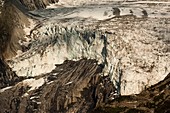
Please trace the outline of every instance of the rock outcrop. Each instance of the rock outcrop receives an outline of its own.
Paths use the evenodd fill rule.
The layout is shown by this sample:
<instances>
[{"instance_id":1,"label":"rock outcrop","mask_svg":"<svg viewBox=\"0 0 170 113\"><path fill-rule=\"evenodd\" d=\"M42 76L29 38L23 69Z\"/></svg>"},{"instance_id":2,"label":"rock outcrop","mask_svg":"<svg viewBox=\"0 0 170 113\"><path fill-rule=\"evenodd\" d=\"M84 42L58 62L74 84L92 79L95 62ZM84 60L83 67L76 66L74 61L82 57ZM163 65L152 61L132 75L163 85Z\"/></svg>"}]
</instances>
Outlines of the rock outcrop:
<instances>
[{"instance_id":1,"label":"rock outcrop","mask_svg":"<svg viewBox=\"0 0 170 113\"><path fill-rule=\"evenodd\" d=\"M18 82L19 82L20 79L19 78L15 73L16 72L13 72L11 68L1 59L0 60L0 89L13 85Z\"/></svg>"},{"instance_id":2,"label":"rock outcrop","mask_svg":"<svg viewBox=\"0 0 170 113\"><path fill-rule=\"evenodd\" d=\"M19 42L26 41L25 35L26 37L26 32L23 30L28 27L29 27L30 23L28 15L30 10L44 8L51 3L55 3L59 0L30 0L3 0L5 1L0 1L0 35L0 55L4 57L5 59L9 59L17 55L17 51L23 49L19 43Z\"/></svg>"},{"instance_id":3,"label":"rock outcrop","mask_svg":"<svg viewBox=\"0 0 170 113\"><path fill-rule=\"evenodd\" d=\"M66 61L60 65L56 65L56 68L51 72L34 78L26 79L13 86L8 89L0 89L0 112L3 113L59 113L78 113L82 112L84 113L88 112L101 105L107 103L115 98L116 90L113 84L108 77L101 77L103 67L97 64L97 60L91 60L83 59L79 61Z\"/></svg>"},{"instance_id":4,"label":"rock outcrop","mask_svg":"<svg viewBox=\"0 0 170 113\"><path fill-rule=\"evenodd\" d=\"M19 2L30 10L41 9L47 8L46 7L46 6L53 3L56 3L60 0L16 0Z\"/></svg>"},{"instance_id":5,"label":"rock outcrop","mask_svg":"<svg viewBox=\"0 0 170 113\"><path fill-rule=\"evenodd\" d=\"M164 80L154 85L140 93L141 94L130 96L123 96L119 98L116 99L108 104L107 105L98 107L98 108L91 112L92 113L129 113L169 113L170 111L170 95L169 97L170 91L170 73L169 73Z\"/></svg>"},{"instance_id":6,"label":"rock outcrop","mask_svg":"<svg viewBox=\"0 0 170 113\"><path fill-rule=\"evenodd\" d=\"M25 40L25 36L24 27L29 25L29 22L27 16L20 11L10 0L5 0L2 9L0 11L1 12L0 17L0 50L0 55L4 57L3 58L7 59L12 57L15 56L16 56L18 50L21 50L21 45L20 47L19 41L21 41Z\"/></svg>"}]
</instances>

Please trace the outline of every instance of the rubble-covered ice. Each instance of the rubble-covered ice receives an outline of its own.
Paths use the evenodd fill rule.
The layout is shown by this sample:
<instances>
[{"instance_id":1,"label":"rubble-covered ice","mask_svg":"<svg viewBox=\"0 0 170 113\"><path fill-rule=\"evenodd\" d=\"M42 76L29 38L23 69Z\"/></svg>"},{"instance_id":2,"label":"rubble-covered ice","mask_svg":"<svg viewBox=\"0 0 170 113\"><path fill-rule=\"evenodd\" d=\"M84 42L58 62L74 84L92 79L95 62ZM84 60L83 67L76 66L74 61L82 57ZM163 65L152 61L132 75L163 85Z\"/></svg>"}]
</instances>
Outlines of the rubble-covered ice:
<instances>
[{"instance_id":1,"label":"rubble-covered ice","mask_svg":"<svg viewBox=\"0 0 170 113\"><path fill-rule=\"evenodd\" d=\"M24 52L17 55L10 63L10 65L19 76L38 76L44 73L50 72L55 68L55 64L60 64L67 60L77 60L83 58L95 59L99 61L98 63L104 65L104 75L109 75L117 87L121 84L121 94L130 95L128 94L138 93L144 89L164 79L164 78L170 71L170 59L169 46L170 26L169 19L170 15L169 8L169 2L157 2L145 1L122 1L120 2L112 0L115 2L100 2L99 5L81 5L75 1L63 1L57 5L43 9L29 12L34 15L40 15L35 19L40 19L39 25L30 34L30 41L28 42L29 48ZM70 7L64 6L69 5Z\"/></svg>"}]
</instances>

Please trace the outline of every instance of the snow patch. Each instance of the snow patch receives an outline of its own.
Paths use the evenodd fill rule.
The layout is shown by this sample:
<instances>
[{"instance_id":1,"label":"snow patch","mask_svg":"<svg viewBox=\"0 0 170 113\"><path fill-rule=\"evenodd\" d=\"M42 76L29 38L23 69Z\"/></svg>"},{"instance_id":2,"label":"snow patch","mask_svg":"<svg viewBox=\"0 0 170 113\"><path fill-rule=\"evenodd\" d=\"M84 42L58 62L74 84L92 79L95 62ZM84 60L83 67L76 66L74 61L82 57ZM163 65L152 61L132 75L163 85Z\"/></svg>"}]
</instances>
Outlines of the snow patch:
<instances>
[{"instance_id":1,"label":"snow patch","mask_svg":"<svg viewBox=\"0 0 170 113\"><path fill-rule=\"evenodd\" d=\"M83 8L73 12L73 13L65 17L68 18L80 17L83 18L93 18L99 20L103 20L114 17L116 15L113 15L112 7L106 7L108 8L104 7L96 7L92 8L88 7L90 8Z\"/></svg>"},{"instance_id":2,"label":"snow patch","mask_svg":"<svg viewBox=\"0 0 170 113\"><path fill-rule=\"evenodd\" d=\"M31 87L28 91L28 92L33 90L37 89L42 86L45 82L44 78L40 78L40 79L35 80L37 79L28 79L23 81L23 84L27 85Z\"/></svg>"},{"instance_id":3,"label":"snow patch","mask_svg":"<svg viewBox=\"0 0 170 113\"><path fill-rule=\"evenodd\" d=\"M10 87L6 87L2 89L0 89L0 93L1 93L7 90L12 88L12 86L8 86Z\"/></svg>"},{"instance_id":4,"label":"snow patch","mask_svg":"<svg viewBox=\"0 0 170 113\"><path fill-rule=\"evenodd\" d=\"M64 85L69 85L73 83L73 81L71 81L67 83Z\"/></svg>"},{"instance_id":5,"label":"snow patch","mask_svg":"<svg viewBox=\"0 0 170 113\"><path fill-rule=\"evenodd\" d=\"M51 81L46 84L50 84L54 82L55 81Z\"/></svg>"},{"instance_id":6,"label":"snow patch","mask_svg":"<svg viewBox=\"0 0 170 113\"><path fill-rule=\"evenodd\" d=\"M30 100L39 98L39 96L34 96L30 98Z\"/></svg>"},{"instance_id":7,"label":"snow patch","mask_svg":"<svg viewBox=\"0 0 170 113\"><path fill-rule=\"evenodd\" d=\"M53 73L54 76L58 75L58 73Z\"/></svg>"},{"instance_id":8,"label":"snow patch","mask_svg":"<svg viewBox=\"0 0 170 113\"><path fill-rule=\"evenodd\" d=\"M30 96L28 95L30 94L26 93L21 97L23 97Z\"/></svg>"},{"instance_id":9,"label":"snow patch","mask_svg":"<svg viewBox=\"0 0 170 113\"><path fill-rule=\"evenodd\" d=\"M126 0L58 0L60 1L56 4L58 4L65 7L80 6L94 4L98 3L96 4L104 4L114 2L122 2Z\"/></svg>"}]
</instances>

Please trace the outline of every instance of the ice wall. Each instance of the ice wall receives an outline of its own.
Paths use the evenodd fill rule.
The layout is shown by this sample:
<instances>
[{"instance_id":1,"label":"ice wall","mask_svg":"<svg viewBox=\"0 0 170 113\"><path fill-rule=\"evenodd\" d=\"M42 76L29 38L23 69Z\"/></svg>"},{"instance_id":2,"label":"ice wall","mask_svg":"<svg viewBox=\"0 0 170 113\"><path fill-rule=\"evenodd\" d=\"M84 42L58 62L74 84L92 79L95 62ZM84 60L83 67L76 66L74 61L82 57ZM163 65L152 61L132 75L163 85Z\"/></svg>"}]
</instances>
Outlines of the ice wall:
<instances>
[{"instance_id":1,"label":"ice wall","mask_svg":"<svg viewBox=\"0 0 170 113\"><path fill-rule=\"evenodd\" d=\"M19 76L37 76L49 72L55 68L55 64L60 64L67 59L72 60L77 60L83 58L95 59L99 61L100 66L104 67L103 75L109 75L116 86L119 90L119 93L127 95L129 94L138 93L144 89L162 80L170 71L170 42L170 28L168 6L169 2L156 2L155 5L149 2L140 1L136 2L132 1L128 4L127 0L125 3L113 5L114 4L100 5L102 6L92 5L81 7L70 7L54 8L35 11L30 13L36 16L36 19L40 19L35 28L31 30L30 35L27 36L28 41L20 43L22 47L22 49L16 57L9 61L10 65ZM118 10L118 13L114 12ZM103 10L98 11L99 9Z\"/></svg>"},{"instance_id":2,"label":"ice wall","mask_svg":"<svg viewBox=\"0 0 170 113\"><path fill-rule=\"evenodd\" d=\"M138 93L144 89L144 88L156 83L164 78L170 70L169 56L168 47L165 42L170 38L166 38L168 34L165 33L162 40L156 40L156 34L160 37L163 35L158 33L149 27L154 25L153 24L157 26L157 28L161 28L164 24L157 24L160 22L155 19L155 23L151 22L154 20L142 21L139 19L132 21L135 18L131 17L126 17L123 19L116 19L109 22L104 22L100 25L98 30L93 28L96 28L97 24L93 23L93 25L81 26L82 25L77 26L65 24L55 23L48 22L36 29L32 31L31 40L28 45L26 52L19 55L10 62L10 64L14 71L20 76L37 76L50 71L55 68L55 64L59 64L68 59L71 60L77 60L82 58L97 59L102 66L104 66L104 75L109 75L113 81L116 86L120 88L121 94L127 94ZM128 25L124 26L125 22ZM139 24L135 24L136 21ZM110 27L104 27L108 25ZM119 29L120 26L123 29ZM161 30L166 31L167 29Z\"/></svg>"}]
</instances>

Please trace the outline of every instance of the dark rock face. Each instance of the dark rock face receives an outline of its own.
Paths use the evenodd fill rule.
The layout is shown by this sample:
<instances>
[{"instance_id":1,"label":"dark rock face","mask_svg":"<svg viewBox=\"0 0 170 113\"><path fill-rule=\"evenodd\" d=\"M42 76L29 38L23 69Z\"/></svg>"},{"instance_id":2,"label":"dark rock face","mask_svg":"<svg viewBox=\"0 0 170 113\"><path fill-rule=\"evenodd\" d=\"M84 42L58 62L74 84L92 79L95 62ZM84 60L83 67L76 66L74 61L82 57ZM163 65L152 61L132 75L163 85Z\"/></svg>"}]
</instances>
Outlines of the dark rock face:
<instances>
[{"instance_id":1,"label":"dark rock face","mask_svg":"<svg viewBox=\"0 0 170 113\"><path fill-rule=\"evenodd\" d=\"M126 113L169 113L170 109L170 95L169 97L170 91L170 73L169 73L166 78L162 81L154 85L140 93L140 94L132 96L123 96L114 100L114 101L104 106L101 106L91 112L93 113L111 113L115 112L117 113L121 112Z\"/></svg>"},{"instance_id":2,"label":"dark rock face","mask_svg":"<svg viewBox=\"0 0 170 113\"><path fill-rule=\"evenodd\" d=\"M28 17L26 16L29 10L39 9L44 8L51 3L55 3L59 1L57 0L4 0L4 4L2 6L1 4L2 0L0 2L0 56L2 56L7 59L8 59L16 55L17 50L22 50L22 48L20 44L19 43L18 44L19 40L24 41L27 39L23 38L25 36L24 27L25 26L29 26L29 24Z\"/></svg>"},{"instance_id":3,"label":"dark rock face","mask_svg":"<svg viewBox=\"0 0 170 113\"><path fill-rule=\"evenodd\" d=\"M19 77L13 72L5 62L0 59L0 89L4 87L11 86L9 85L14 85L18 80L19 82Z\"/></svg>"},{"instance_id":4,"label":"dark rock face","mask_svg":"<svg viewBox=\"0 0 170 113\"><path fill-rule=\"evenodd\" d=\"M0 11L0 56L2 56L7 59L8 58L10 58L16 55L17 50L19 50L21 49L20 45L18 41L21 40L25 40L24 36L25 34L23 28L24 30L24 26L28 26L29 24L28 18L13 4L11 0L5 0L5 1L1 10Z\"/></svg>"},{"instance_id":5,"label":"dark rock face","mask_svg":"<svg viewBox=\"0 0 170 113\"><path fill-rule=\"evenodd\" d=\"M29 10L41 9L44 8L51 3L56 3L60 0L18 0L20 1L22 5L26 6Z\"/></svg>"},{"instance_id":6,"label":"dark rock face","mask_svg":"<svg viewBox=\"0 0 170 113\"><path fill-rule=\"evenodd\" d=\"M0 112L3 113L59 113L85 113L90 111L97 107L109 102L109 101L113 99L116 90L112 83L108 77L103 77L100 75L102 68L98 66L97 61L93 60L83 59L79 61L66 61L60 65L56 65L56 67L51 73L45 74L41 76L35 77L36 80L44 78L44 84L38 88L30 91L30 86L25 84L21 82L14 86L10 90L6 90L0 93Z\"/></svg>"}]
</instances>

